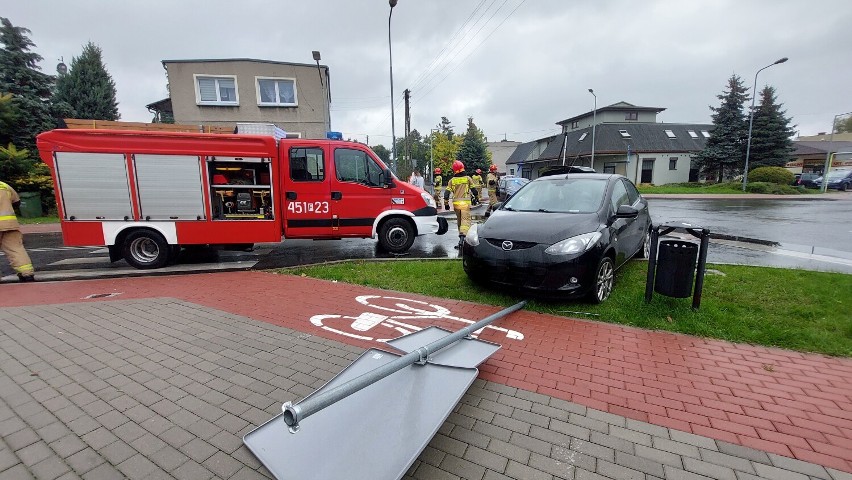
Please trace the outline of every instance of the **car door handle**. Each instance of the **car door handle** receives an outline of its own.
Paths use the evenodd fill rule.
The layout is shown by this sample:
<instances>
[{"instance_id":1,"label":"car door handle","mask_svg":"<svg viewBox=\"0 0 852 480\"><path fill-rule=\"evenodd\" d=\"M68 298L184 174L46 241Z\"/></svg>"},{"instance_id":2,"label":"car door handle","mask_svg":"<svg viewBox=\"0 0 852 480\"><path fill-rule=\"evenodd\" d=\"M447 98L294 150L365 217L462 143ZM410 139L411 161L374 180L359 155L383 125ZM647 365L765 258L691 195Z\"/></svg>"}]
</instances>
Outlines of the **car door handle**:
<instances>
[{"instance_id":1,"label":"car door handle","mask_svg":"<svg viewBox=\"0 0 852 480\"><path fill-rule=\"evenodd\" d=\"M287 191L285 195L285 198L288 200L296 200L297 198L297 193L293 191Z\"/></svg>"},{"instance_id":2,"label":"car door handle","mask_svg":"<svg viewBox=\"0 0 852 480\"><path fill-rule=\"evenodd\" d=\"M332 193L331 191L331 199L334 200L341 200L342 198L342 192L337 191L333 191Z\"/></svg>"}]
</instances>

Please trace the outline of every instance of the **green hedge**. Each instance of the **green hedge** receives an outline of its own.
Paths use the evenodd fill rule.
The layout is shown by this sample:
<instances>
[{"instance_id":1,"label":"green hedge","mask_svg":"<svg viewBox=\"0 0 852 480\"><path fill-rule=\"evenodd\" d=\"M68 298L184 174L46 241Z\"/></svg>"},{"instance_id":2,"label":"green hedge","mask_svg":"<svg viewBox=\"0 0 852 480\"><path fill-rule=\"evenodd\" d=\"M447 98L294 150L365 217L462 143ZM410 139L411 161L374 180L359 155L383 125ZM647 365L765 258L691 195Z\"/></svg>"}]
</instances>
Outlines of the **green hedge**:
<instances>
[{"instance_id":1,"label":"green hedge","mask_svg":"<svg viewBox=\"0 0 852 480\"><path fill-rule=\"evenodd\" d=\"M785 168L781 167L758 167L749 172L748 180L755 182L765 182L783 185L791 185L794 179L794 174Z\"/></svg>"}]
</instances>

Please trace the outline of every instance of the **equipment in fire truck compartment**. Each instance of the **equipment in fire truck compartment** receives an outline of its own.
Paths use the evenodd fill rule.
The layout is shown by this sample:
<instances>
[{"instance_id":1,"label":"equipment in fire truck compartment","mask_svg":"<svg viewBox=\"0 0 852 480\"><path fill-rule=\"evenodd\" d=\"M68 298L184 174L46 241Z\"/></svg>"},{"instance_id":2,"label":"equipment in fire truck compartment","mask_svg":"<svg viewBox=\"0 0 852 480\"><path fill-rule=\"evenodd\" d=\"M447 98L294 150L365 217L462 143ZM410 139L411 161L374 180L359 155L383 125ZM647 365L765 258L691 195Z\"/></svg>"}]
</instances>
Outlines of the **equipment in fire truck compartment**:
<instances>
[{"instance_id":1,"label":"equipment in fire truck compartment","mask_svg":"<svg viewBox=\"0 0 852 480\"><path fill-rule=\"evenodd\" d=\"M269 163L215 162L210 163L211 186L213 211L213 218L219 220L231 220L272 219L272 209L268 200L270 196L270 182Z\"/></svg>"}]
</instances>

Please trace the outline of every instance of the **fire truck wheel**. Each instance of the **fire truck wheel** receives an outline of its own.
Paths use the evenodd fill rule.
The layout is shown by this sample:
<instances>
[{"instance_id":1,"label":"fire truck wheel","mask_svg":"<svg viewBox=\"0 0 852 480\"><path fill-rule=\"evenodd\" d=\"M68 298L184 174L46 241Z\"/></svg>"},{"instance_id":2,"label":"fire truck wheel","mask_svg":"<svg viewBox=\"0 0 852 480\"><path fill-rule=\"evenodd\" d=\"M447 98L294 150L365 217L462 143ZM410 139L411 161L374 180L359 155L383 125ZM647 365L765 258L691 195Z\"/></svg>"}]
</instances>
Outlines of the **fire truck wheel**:
<instances>
[{"instance_id":1,"label":"fire truck wheel","mask_svg":"<svg viewBox=\"0 0 852 480\"><path fill-rule=\"evenodd\" d=\"M159 233L149 230L135 230L127 235L124 241L123 252L124 259L132 266L139 269L150 269L159 268L165 266L171 257L171 248L164 238Z\"/></svg>"},{"instance_id":2,"label":"fire truck wheel","mask_svg":"<svg viewBox=\"0 0 852 480\"><path fill-rule=\"evenodd\" d=\"M394 253L404 253L410 248L414 241L415 237L414 229L409 221L401 218L391 218L383 223L380 229L379 236L379 242L382 247L389 252Z\"/></svg>"}]
</instances>

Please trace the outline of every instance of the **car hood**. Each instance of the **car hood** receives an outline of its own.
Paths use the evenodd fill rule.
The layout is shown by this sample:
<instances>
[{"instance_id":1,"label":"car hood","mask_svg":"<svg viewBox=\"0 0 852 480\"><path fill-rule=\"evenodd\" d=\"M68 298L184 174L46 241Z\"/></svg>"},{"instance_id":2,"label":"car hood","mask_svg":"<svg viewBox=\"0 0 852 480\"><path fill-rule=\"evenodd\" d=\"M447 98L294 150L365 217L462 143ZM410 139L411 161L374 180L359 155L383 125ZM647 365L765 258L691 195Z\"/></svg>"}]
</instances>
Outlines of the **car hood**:
<instances>
[{"instance_id":1,"label":"car hood","mask_svg":"<svg viewBox=\"0 0 852 480\"><path fill-rule=\"evenodd\" d=\"M552 244L573 236L600 230L601 223L596 213L573 214L564 213L516 212L499 210L492 213L488 220L478 227L478 235L482 238L531 242L542 244Z\"/></svg>"}]
</instances>

